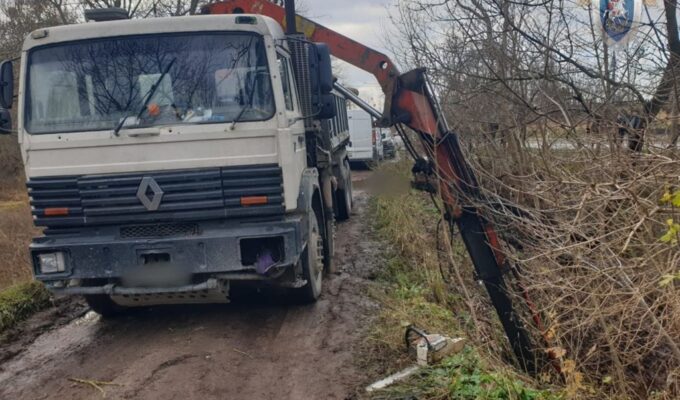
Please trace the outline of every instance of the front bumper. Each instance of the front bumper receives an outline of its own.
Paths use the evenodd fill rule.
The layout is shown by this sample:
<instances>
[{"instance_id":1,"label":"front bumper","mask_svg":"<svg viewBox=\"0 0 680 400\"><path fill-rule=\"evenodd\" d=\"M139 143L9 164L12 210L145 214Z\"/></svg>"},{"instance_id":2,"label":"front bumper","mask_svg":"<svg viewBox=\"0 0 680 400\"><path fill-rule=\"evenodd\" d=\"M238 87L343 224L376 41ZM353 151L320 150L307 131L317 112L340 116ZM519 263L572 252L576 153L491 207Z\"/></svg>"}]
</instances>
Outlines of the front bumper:
<instances>
[{"instance_id":1,"label":"front bumper","mask_svg":"<svg viewBox=\"0 0 680 400\"><path fill-rule=\"evenodd\" d=\"M152 295L192 293L220 289L219 280L212 278L204 282L192 285L169 287L141 288L131 288L121 287L114 284L108 284L101 286L75 287L63 287L59 285L48 287L54 292L61 294L98 295L123 296L148 295Z\"/></svg>"},{"instance_id":2,"label":"front bumper","mask_svg":"<svg viewBox=\"0 0 680 400\"><path fill-rule=\"evenodd\" d=\"M147 267L145 259L149 254L163 254L174 269L179 269L191 279L183 285L174 285L178 289L189 289L210 277L238 276L242 279L267 279L256 274L254 265L244 265L241 242L245 239L259 239L276 238L282 242L283 253L277 261L277 267L284 268L296 264L303 249L303 215L294 214L268 221L253 222L233 220L196 222L198 229L191 235L141 239L121 237L124 227L112 226L89 228L68 235L48 236L35 239L30 248L33 261L35 277L56 291L77 294L93 294L106 293L111 290L126 290L119 284L126 277ZM63 252L65 256L65 271L51 274L41 273L38 260L39 253ZM89 288L80 282L96 282L97 288ZM70 287L58 286L71 282ZM164 273L162 268L153 273Z\"/></svg>"}]
</instances>

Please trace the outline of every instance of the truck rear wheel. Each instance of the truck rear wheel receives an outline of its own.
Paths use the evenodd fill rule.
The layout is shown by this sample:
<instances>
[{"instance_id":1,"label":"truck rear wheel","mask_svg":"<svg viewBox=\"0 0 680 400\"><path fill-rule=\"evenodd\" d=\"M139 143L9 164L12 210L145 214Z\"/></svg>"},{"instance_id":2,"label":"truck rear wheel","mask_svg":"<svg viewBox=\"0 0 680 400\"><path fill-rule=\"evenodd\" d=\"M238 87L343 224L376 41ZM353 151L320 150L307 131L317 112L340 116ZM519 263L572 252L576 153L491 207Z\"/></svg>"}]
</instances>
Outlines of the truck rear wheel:
<instances>
[{"instance_id":1,"label":"truck rear wheel","mask_svg":"<svg viewBox=\"0 0 680 400\"><path fill-rule=\"evenodd\" d=\"M349 163L346 159L344 162L344 172L343 176L344 182L343 189L338 189L336 193L336 197L338 205L337 208L337 220L344 221L350 219L353 204L352 193L352 184L351 171Z\"/></svg>"},{"instance_id":2,"label":"truck rear wheel","mask_svg":"<svg viewBox=\"0 0 680 400\"><path fill-rule=\"evenodd\" d=\"M106 295L98 294L100 295L84 295L85 299L89 307L94 311L99 314L104 318L112 318L121 314L126 311L126 307L119 305L112 300L110 296Z\"/></svg>"},{"instance_id":3,"label":"truck rear wheel","mask_svg":"<svg viewBox=\"0 0 680 400\"><path fill-rule=\"evenodd\" d=\"M302 272L303 278L307 281L306 285L296 290L300 300L306 303L312 303L316 302L321 293L322 288L324 251L323 238L321 234L321 228L316 212L311 212L309 220L309 239L307 245L300 258Z\"/></svg>"}]
</instances>

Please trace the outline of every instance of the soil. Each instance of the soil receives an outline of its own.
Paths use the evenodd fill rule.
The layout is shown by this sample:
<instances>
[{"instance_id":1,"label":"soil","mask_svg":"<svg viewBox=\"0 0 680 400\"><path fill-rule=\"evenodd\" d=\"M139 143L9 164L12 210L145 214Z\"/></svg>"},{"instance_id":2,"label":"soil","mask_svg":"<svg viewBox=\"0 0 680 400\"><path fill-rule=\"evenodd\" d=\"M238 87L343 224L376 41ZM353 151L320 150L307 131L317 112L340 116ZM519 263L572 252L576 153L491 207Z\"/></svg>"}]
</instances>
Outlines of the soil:
<instances>
[{"instance_id":1,"label":"soil","mask_svg":"<svg viewBox=\"0 0 680 400\"><path fill-rule=\"evenodd\" d=\"M108 399L352 399L358 397L367 381L367 373L358 366L356 349L365 336L366 329L378 306L368 298L367 293L380 262L380 246L372 233L367 213L368 193L355 189L355 208L351 220L338 226L336 240L336 261L340 273L325 278L322 298L314 305L296 305L276 293L258 292L235 296L228 305L172 306L139 309L115 320L103 320L76 300L66 301L54 309L36 315L0 342L0 399L101 399L104 395ZM368 171L359 171L354 180L360 181L368 175Z\"/></svg>"}]
</instances>

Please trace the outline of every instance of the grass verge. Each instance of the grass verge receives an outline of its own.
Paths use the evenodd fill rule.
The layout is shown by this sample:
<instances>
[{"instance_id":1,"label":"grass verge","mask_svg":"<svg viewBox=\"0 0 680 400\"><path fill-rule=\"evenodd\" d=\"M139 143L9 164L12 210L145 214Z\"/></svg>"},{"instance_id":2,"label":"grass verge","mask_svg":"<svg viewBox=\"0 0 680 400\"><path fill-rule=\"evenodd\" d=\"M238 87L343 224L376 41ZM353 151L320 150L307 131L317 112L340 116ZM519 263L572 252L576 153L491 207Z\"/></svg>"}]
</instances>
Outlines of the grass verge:
<instances>
[{"instance_id":1,"label":"grass verge","mask_svg":"<svg viewBox=\"0 0 680 400\"><path fill-rule=\"evenodd\" d=\"M34 313L50 306L50 295L43 285L37 282L32 282L30 255L28 250L31 239L39 233L32 222L30 209L25 193L20 193L16 188L9 185L3 185L0 179L3 196L0 196L0 334L11 328Z\"/></svg>"},{"instance_id":2,"label":"grass verge","mask_svg":"<svg viewBox=\"0 0 680 400\"><path fill-rule=\"evenodd\" d=\"M51 299L48 291L40 282L30 282L15 285L0 291L0 333L15 326L19 322L27 318L34 313L44 309L51 305Z\"/></svg>"},{"instance_id":3,"label":"grass verge","mask_svg":"<svg viewBox=\"0 0 680 400\"><path fill-rule=\"evenodd\" d=\"M33 237L39 234L32 221L30 207L26 198L19 198L11 201L0 201L0 290L22 283L28 282L32 279L30 255L28 249Z\"/></svg>"},{"instance_id":4,"label":"grass verge","mask_svg":"<svg viewBox=\"0 0 680 400\"><path fill-rule=\"evenodd\" d=\"M382 283L373 295L382 306L380 314L371 328L369 336L366 362L378 368L377 374L386 375L413 364L413 358L404 350L404 328L411 323L431 333L439 333L451 336L471 336L473 324L464 304L462 294L452 289L441 273L435 237L435 231L440 214L429 199L420 192L404 191L400 193L381 193L373 198L372 211L377 232L391 247L387 252L386 266L378 278ZM556 391L536 389L539 384L489 355L488 348L481 349L475 346L475 337L463 353L445 359L442 363L422 369L414 376L385 390L371 394L370 399L487 399L550 400L563 398L562 394ZM405 164L386 164L378 173L408 179L409 166ZM453 256L462 264L467 263L463 244L453 244Z\"/></svg>"},{"instance_id":5,"label":"grass verge","mask_svg":"<svg viewBox=\"0 0 680 400\"><path fill-rule=\"evenodd\" d=\"M548 390L540 390L531 388L529 384L503 369L495 370L487 362L482 359L474 348L468 346L463 352L443 360L439 365L421 370L419 374L404 383L387 389L374 398L379 399L401 399L405 398L424 399L445 399L468 400L477 399L520 400L555 400L562 399L561 395L553 393Z\"/></svg>"}]
</instances>

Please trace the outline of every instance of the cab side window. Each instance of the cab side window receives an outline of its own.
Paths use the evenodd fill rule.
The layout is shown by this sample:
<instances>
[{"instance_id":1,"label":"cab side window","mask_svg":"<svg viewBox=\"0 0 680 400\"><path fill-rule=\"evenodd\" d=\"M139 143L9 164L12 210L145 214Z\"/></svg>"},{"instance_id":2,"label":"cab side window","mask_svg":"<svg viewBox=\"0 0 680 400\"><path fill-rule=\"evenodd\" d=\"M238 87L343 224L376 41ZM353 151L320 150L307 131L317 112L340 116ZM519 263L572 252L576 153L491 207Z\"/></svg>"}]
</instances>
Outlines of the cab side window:
<instances>
[{"instance_id":1,"label":"cab side window","mask_svg":"<svg viewBox=\"0 0 680 400\"><path fill-rule=\"evenodd\" d=\"M283 88L286 109L290 111L294 111L293 93L292 86L289 59L279 54L277 58L277 62L279 67L279 71Z\"/></svg>"}]
</instances>

